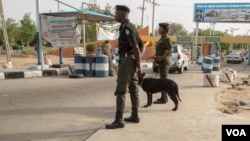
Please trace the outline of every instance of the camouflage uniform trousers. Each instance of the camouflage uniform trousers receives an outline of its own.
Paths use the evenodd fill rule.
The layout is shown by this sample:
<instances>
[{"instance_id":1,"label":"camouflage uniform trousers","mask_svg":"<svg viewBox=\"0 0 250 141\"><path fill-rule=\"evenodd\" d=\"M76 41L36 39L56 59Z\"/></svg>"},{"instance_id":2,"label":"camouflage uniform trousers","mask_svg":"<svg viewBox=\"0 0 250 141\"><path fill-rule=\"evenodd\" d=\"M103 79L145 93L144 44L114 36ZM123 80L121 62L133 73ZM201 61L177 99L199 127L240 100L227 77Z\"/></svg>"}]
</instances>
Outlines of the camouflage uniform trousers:
<instances>
[{"instance_id":1,"label":"camouflage uniform trousers","mask_svg":"<svg viewBox=\"0 0 250 141\"><path fill-rule=\"evenodd\" d=\"M167 62L165 61L159 64L159 74L160 78L167 79L168 77L170 64ZM161 99L169 100L168 99L167 94L164 90L164 92L161 92Z\"/></svg>"}]
</instances>

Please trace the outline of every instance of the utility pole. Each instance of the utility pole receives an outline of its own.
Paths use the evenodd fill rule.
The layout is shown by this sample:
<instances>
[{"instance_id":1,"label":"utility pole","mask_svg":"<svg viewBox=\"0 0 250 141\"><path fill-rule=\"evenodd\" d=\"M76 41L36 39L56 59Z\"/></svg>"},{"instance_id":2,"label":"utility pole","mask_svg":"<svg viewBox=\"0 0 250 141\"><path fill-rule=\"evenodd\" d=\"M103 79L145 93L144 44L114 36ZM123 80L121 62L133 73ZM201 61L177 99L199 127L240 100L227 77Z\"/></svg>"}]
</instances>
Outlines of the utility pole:
<instances>
[{"instance_id":1,"label":"utility pole","mask_svg":"<svg viewBox=\"0 0 250 141\"><path fill-rule=\"evenodd\" d=\"M231 36L235 35L234 34L234 31L238 30L240 28L235 28L229 27L231 32Z\"/></svg>"},{"instance_id":2,"label":"utility pole","mask_svg":"<svg viewBox=\"0 0 250 141\"><path fill-rule=\"evenodd\" d=\"M7 62L12 62L11 59L11 55L10 48L9 44L7 31L6 27L6 23L5 22L3 8L2 4L2 0L0 0L0 11L1 21L3 33L4 41L5 48L6 50Z\"/></svg>"},{"instance_id":3,"label":"utility pole","mask_svg":"<svg viewBox=\"0 0 250 141\"><path fill-rule=\"evenodd\" d=\"M231 32L231 36L233 37L234 35L234 31L239 29L240 28L235 28L229 27ZM233 43L230 43L230 52L234 51L233 50Z\"/></svg>"},{"instance_id":4,"label":"utility pole","mask_svg":"<svg viewBox=\"0 0 250 141\"><path fill-rule=\"evenodd\" d=\"M140 10L142 10L141 24L141 27L143 27L144 13L145 9L146 11L145 5L145 1L148 2L147 0L143 0L143 4L141 8L141 6L137 8Z\"/></svg>"},{"instance_id":5,"label":"utility pole","mask_svg":"<svg viewBox=\"0 0 250 141\"><path fill-rule=\"evenodd\" d=\"M153 6L153 10L152 19L152 32L151 30L152 34L153 36L154 34L154 16L155 8L156 4L158 6L160 5L154 1L156 0L153 0L153 2L150 1Z\"/></svg>"},{"instance_id":6,"label":"utility pole","mask_svg":"<svg viewBox=\"0 0 250 141\"><path fill-rule=\"evenodd\" d=\"M58 12L60 12L60 2L58 0Z\"/></svg>"}]
</instances>

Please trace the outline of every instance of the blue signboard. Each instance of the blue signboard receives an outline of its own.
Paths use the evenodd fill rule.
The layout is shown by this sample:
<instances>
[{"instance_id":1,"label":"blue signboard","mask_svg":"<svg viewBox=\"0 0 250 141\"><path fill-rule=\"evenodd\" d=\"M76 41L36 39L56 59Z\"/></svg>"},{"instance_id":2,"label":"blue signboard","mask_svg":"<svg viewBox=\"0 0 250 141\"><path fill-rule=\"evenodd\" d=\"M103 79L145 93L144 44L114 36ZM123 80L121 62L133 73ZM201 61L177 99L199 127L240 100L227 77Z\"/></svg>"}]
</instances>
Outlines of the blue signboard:
<instances>
[{"instance_id":1,"label":"blue signboard","mask_svg":"<svg viewBox=\"0 0 250 141\"><path fill-rule=\"evenodd\" d=\"M250 3L197 3L195 4L194 5L194 22L209 22L207 23L216 22L231 22L246 23L246 22L250 23Z\"/></svg>"}]
</instances>

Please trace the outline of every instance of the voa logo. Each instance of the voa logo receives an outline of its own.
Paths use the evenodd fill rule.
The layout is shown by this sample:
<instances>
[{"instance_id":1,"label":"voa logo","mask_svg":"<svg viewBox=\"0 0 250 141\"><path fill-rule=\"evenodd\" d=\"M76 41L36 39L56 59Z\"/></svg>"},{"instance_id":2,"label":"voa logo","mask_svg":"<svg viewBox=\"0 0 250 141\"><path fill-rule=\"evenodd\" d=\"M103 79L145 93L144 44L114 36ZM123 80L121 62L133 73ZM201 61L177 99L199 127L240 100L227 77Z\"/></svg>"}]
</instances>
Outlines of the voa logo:
<instances>
[{"instance_id":1,"label":"voa logo","mask_svg":"<svg viewBox=\"0 0 250 141\"><path fill-rule=\"evenodd\" d=\"M227 135L229 136L233 135L231 136L246 136L246 133L244 129L226 129Z\"/></svg>"}]
</instances>

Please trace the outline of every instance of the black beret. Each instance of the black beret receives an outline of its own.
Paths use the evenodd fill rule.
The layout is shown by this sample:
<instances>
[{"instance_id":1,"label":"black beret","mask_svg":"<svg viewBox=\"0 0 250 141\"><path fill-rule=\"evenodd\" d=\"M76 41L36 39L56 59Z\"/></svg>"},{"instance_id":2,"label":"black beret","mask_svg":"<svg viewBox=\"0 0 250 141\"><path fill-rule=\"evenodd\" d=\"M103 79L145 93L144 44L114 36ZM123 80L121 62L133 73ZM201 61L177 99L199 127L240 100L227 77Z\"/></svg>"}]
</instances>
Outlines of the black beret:
<instances>
[{"instance_id":1,"label":"black beret","mask_svg":"<svg viewBox=\"0 0 250 141\"><path fill-rule=\"evenodd\" d=\"M164 27L168 27L170 25L167 23L159 23L159 26Z\"/></svg>"},{"instance_id":2,"label":"black beret","mask_svg":"<svg viewBox=\"0 0 250 141\"><path fill-rule=\"evenodd\" d=\"M116 5L115 8L115 10L125 11L126 12L130 12L129 6L128 8L126 5Z\"/></svg>"}]
</instances>

